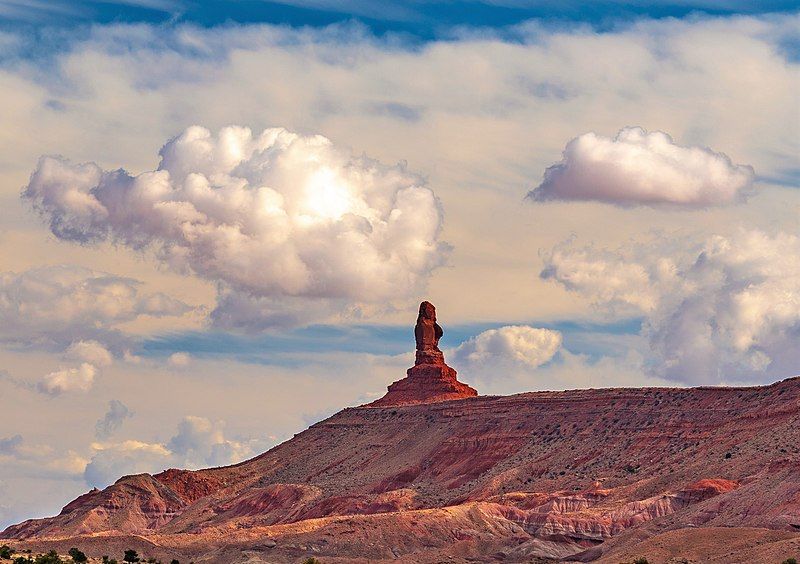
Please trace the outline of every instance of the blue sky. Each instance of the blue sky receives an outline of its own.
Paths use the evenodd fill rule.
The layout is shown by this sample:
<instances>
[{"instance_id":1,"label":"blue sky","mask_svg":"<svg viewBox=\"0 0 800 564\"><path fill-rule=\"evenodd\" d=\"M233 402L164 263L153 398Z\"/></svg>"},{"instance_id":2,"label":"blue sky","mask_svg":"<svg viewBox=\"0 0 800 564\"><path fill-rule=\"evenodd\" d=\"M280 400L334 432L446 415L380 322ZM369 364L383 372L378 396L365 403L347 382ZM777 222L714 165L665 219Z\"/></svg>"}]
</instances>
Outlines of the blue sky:
<instances>
[{"instance_id":1,"label":"blue sky","mask_svg":"<svg viewBox=\"0 0 800 564\"><path fill-rule=\"evenodd\" d=\"M696 17L702 15L762 14L793 11L798 3L788 0L736 1L635 1L617 0L552 2L516 0L498 1L390 1L382 2L360 1L301 0L280 2L256 0L213 0L207 1L149 0L121 2L105 1L33 1L5 0L0 3L0 16L6 22L61 26L85 23L154 23L179 22L210 26L231 23L262 23L318 27L357 19L376 33L399 32L422 38L432 38L450 34L456 27L487 28L512 26L527 20L541 20L553 22L583 22L599 28L607 28L632 19Z\"/></svg>"},{"instance_id":2,"label":"blue sky","mask_svg":"<svg viewBox=\"0 0 800 564\"><path fill-rule=\"evenodd\" d=\"M421 299L436 303L448 362L483 395L589 387L765 384L800 373L800 192L799 23L797 2L523 2L442 2L220 1L60 2L0 0L0 392L6 409L0 429L0 525L57 512L70 498L126 473L237 462L282 441L327 414L377 398L409 368L413 353L412 328ZM171 452L177 432L196 425L196 452ZM210 452L231 452L229 460L214 459Z\"/></svg>"},{"instance_id":3,"label":"blue sky","mask_svg":"<svg viewBox=\"0 0 800 564\"><path fill-rule=\"evenodd\" d=\"M283 332L272 332L254 336L212 331L164 334L141 343L141 354L147 357L162 358L177 351L188 351L199 358L233 358L239 361L269 364L297 364L298 355L309 352L324 353L338 351L373 354L379 351L384 354L397 355L408 353L413 340L413 327L393 325L358 325L336 326L327 325L305 327ZM564 335L564 346L574 352L596 358L610 353L608 338L639 335L642 320L633 318L609 324L585 323L571 321L555 322L524 321L519 324L555 330ZM486 331L502 327L503 323L477 323L462 325L448 325L441 342L442 349L454 348L471 337ZM607 338L602 344L597 337L601 335Z\"/></svg>"}]
</instances>

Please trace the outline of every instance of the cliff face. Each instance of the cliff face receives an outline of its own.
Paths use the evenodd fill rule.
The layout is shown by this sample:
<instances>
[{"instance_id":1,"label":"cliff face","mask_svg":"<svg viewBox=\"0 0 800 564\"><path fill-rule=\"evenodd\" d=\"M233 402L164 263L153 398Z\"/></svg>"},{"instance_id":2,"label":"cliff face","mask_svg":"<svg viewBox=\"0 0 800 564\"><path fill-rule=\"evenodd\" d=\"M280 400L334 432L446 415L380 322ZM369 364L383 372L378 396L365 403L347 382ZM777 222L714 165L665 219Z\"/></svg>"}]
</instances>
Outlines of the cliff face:
<instances>
[{"instance_id":1,"label":"cliff face","mask_svg":"<svg viewBox=\"0 0 800 564\"><path fill-rule=\"evenodd\" d=\"M745 531L773 530L777 542L800 542L800 378L765 387L672 389L611 389L529 393L503 397L476 397L430 404L346 409L258 457L235 466L191 472L172 470L159 474L128 476L102 491L89 492L67 505L59 516L12 525L0 537L36 547L70 545L103 555L112 546L138 547L147 555L220 562L296 561L305 555L316 555L326 562L370 560L437 561L441 558L522 561L535 557L594 559L611 557L658 535L699 528L738 527Z\"/></svg>"}]
</instances>

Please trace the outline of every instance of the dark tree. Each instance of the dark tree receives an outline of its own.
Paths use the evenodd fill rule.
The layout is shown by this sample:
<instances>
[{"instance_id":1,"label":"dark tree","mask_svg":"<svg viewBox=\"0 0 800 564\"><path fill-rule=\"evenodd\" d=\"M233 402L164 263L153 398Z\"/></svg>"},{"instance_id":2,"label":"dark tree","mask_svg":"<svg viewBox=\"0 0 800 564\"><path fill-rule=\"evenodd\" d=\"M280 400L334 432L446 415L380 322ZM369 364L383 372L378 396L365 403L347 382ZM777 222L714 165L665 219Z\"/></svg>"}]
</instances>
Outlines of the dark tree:
<instances>
[{"instance_id":1,"label":"dark tree","mask_svg":"<svg viewBox=\"0 0 800 564\"><path fill-rule=\"evenodd\" d=\"M87 555L77 548L73 547L68 552L69 556L73 559L74 562L79 563L84 563L88 561Z\"/></svg>"}]
</instances>

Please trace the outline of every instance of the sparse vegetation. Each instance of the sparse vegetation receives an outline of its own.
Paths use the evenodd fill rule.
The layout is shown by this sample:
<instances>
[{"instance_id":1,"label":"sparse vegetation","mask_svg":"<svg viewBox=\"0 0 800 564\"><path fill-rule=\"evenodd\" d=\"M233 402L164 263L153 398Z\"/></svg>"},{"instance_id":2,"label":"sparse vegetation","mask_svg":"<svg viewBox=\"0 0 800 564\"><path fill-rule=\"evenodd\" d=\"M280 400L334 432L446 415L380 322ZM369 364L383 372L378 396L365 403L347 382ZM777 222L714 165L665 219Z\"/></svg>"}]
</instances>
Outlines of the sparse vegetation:
<instances>
[{"instance_id":1,"label":"sparse vegetation","mask_svg":"<svg viewBox=\"0 0 800 564\"><path fill-rule=\"evenodd\" d=\"M9 560L11 559L13 555L13 551L11 547L7 545L3 544L5 545L0 546L0 559Z\"/></svg>"},{"instance_id":2,"label":"sparse vegetation","mask_svg":"<svg viewBox=\"0 0 800 564\"><path fill-rule=\"evenodd\" d=\"M303 564L322 564L322 562L318 559L314 557L310 557L303 561Z\"/></svg>"},{"instance_id":3,"label":"sparse vegetation","mask_svg":"<svg viewBox=\"0 0 800 564\"><path fill-rule=\"evenodd\" d=\"M138 555L137 551L130 549L129 550L125 550L124 554L123 561L131 563L140 562L140 559Z\"/></svg>"},{"instance_id":4,"label":"sparse vegetation","mask_svg":"<svg viewBox=\"0 0 800 564\"><path fill-rule=\"evenodd\" d=\"M79 563L84 563L88 561L87 555L77 548L75 547L69 549L68 553L74 562Z\"/></svg>"},{"instance_id":5,"label":"sparse vegetation","mask_svg":"<svg viewBox=\"0 0 800 564\"><path fill-rule=\"evenodd\" d=\"M649 564L649 562L647 558L645 557L637 557L633 562L633 564Z\"/></svg>"},{"instance_id":6,"label":"sparse vegetation","mask_svg":"<svg viewBox=\"0 0 800 564\"><path fill-rule=\"evenodd\" d=\"M20 556L13 559L14 564L65 564L64 562L54 550L47 553L38 555L35 559L30 556Z\"/></svg>"},{"instance_id":7,"label":"sparse vegetation","mask_svg":"<svg viewBox=\"0 0 800 564\"><path fill-rule=\"evenodd\" d=\"M783 561L782 564L797 564L797 560L795 558L791 557Z\"/></svg>"}]
</instances>

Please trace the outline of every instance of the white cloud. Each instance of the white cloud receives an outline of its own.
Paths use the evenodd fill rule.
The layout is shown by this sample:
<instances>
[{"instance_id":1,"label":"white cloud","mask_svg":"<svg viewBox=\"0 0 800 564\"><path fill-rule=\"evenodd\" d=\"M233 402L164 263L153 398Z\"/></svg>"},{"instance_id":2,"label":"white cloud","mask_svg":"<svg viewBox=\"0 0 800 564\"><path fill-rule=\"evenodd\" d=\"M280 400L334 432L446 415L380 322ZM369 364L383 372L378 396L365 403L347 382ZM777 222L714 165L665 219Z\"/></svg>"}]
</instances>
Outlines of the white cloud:
<instances>
[{"instance_id":1,"label":"white cloud","mask_svg":"<svg viewBox=\"0 0 800 564\"><path fill-rule=\"evenodd\" d=\"M188 365L191 361L191 355L185 352L177 352L172 354L168 357L167 361L170 366L177 367L184 367Z\"/></svg>"},{"instance_id":2,"label":"white cloud","mask_svg":"<svg viewBox=\"0 0 800 564\"><path fill-rule=\"evenodd\" d=\"M698 246L667 238L612 251L597 251L592 248L573 248L572 243L557 247L546 259L546 267L542 275L592 299L596 306L629 315L642 315L645 321L643 330L657 359L652 371L673 380L691 383L720 383L730 379L780 377L797 373L800 362L796 344L800 333L800 236L781 232L773 235L757 231L741 231L733 237L713 236ZM635 272L630 276L614 275L620 272Z\"/></svg>"},{"instance_id":3,"label":"white cloud","mask_svg":"<svg viewBox=\"0 0 800 564\"><path fill-rule=\"evenodd\" d=\"M754 172L751 166L734 164L728 156L703 147L677 145L668 134L658 131L648 132L638 127L625 127L613 139L589 132L573 139L566 145L561 162L548 168L540 185L529 193L530 198L537 201L556 200L593 200L622 205L648 205L669 204L688 207L702 207L728 204L745 200L753 191Z\"/></svg>"},{"instance_id":4,"label":"white cloud","mask_svg":"<svg viewBox=\"0 0 800 564\"><path fill-rule=\"evenodd\" d=\"M165 444L128 440L116 443L95 443L91 446L95 452L85 469L84 478L89 485L102 488L124 475L143 472L154 473L170 467L175 467L192 469L229 464L241 461L254 454L252 445L224 438L223 423L213 423L204 417L188 416L179 422L176 434Z\"/></svg>"},{"instance_id":5,"label":"white cloud","mask_svg":"<svg viewBox=\"0 0 800 564\"><path fill-rule=\"evenodd\" d=\"M500 328L487 330L461 343L453 352L453 359L456 364L498 364L508 362L519 363L531 368L535 368L549 362L562 346L562 334L557 331L526 326L505 326Z\"/></svg>"},{"instance_id":6,"label":"white cloud","mask_svg":"<svg viewBox=\"0 0 800 564\"><path fill-rule=\"evenodd\" d=\"M113 356L107 348L97 341L91 340L73 342L68 346L63 355L64 360L80 362L79 366L70 368L61 368L45 375L35 387L39 392L53 396L57 396L67 392L86 392L91 389L101 367L110 367L113 363Z\"/></svg>"},{"instance_id":7,"label":"white cloud","mask_svg":"<svg viewBox=\"0 0 800 564\"><path fill-rule=\"evenodd\" d=\"M120 429L125 420L132 417L133 414L127 406L118 400L111 400L109 403L109 408L105 415L95 423L95 436L100 439L106 439L115 432Z\"/></svg>"},{"instance_id":8,"label":"white cloud","mask_svg":"<svg viewBox=\"0 0 800 564\"><path fill-rule=\"evenodd\" d=\"M183 460L185 465L192 467L201 467L207 465L215 466L240 461L252 454L252 449L247 445L234 441L226 440L220 423L214 424L206 418L193 416L187 416L179 423L177 433L172 437L167 445L172 452Z\"/></svg>"},{"instance_id":9,"label":"white cloud","mask_svg":"<svg viewBox=\"0 0 800 564\"><path fill-rule=\"evenodd\" d=\"M135 280L71 265L58 265L31 269L18 274L10 272L0 273L0 339L31 345L35 343L72 343L67 354L80 357L81 355L104 356L98 347L103 347L89 337L104 335L118 325L145 315L158 317L182 315L192 309L186 304L162 294L141 295L139 289L140 283Z\"/></svg>"},{"instance_id":10,"label":"white cloud","mask_svg":"<svg viewBox=\"0 0 800 564\"><path fill-rule=\"evenodd\" d=\"M38 444L28 444L21 435L16 435L9 438L0 439L0 460L7 469L11 470L12 474L21 473L25 475L49 478L74 478L82 474L88 461L77 453L71 450L58 452L50 446Z\"/></svg>"},{"instance_id":11,"label":"white cloud","mask_svg":"<svg viewBox=\"0 0 800 564\"><path fill-rule=\"evenodd\" d=\"M108 444L96 443L92 445L95 452L86 466L84 472L84 480L92 487L104 488L124 475L149 472L153 473L167 468L170 464L170 452L164 445L131 440L127 440L118 443Z\"/></svg>"},{"instance_id":12,"label":"white cloud","mask_svg":"<svg viewBox=\"0 0 800 564\"><path fill-rule=\"evenodd\" d=\"M40 392L50 395L56 396L66 392L73 392L78 391L85 392L91 389L97 370L94 366L88 363L82 363L78 368L68 368L55 371L44 376L42 380L38 383L37 388Z\"/></svg>"},{"instance_id":13,"label":"white cloud","mask_svg":"<svg viewBox=\"0 0 800 564\"><path fill-rule=\"evenodd\" d=\"M77 341L71 344L65 351L65 358L69 360L80 361L88 363L98 367L109 367L113 362L113 356L103 344L93 340L86 341Z\"/></svg>"},{"instance_id":14,"label":"white cloud","mask_svg":"<svg viewBox=\"0 0 800 564\"><path fill-rule=\"evenodd\" d=\"M402 166L389 167L363 156L354 158L321 136L301 136L282 129L268 129L255 137L248 128L233 126L221 129L216 136L196 125L168 142L162 149L159 169L133 177L122 170L104 171L92 163L76 165L57 157L43 157L23 194L44 215L56 237L82 243L110 239L136 249L153 248L161 261L178 271L190 271L236 291L259 297L295 296L375 302L411 296L424 285L432 270L443 263L448 247L438 240L443 215L434 193Z\"/></svg>"}]
</instances>

